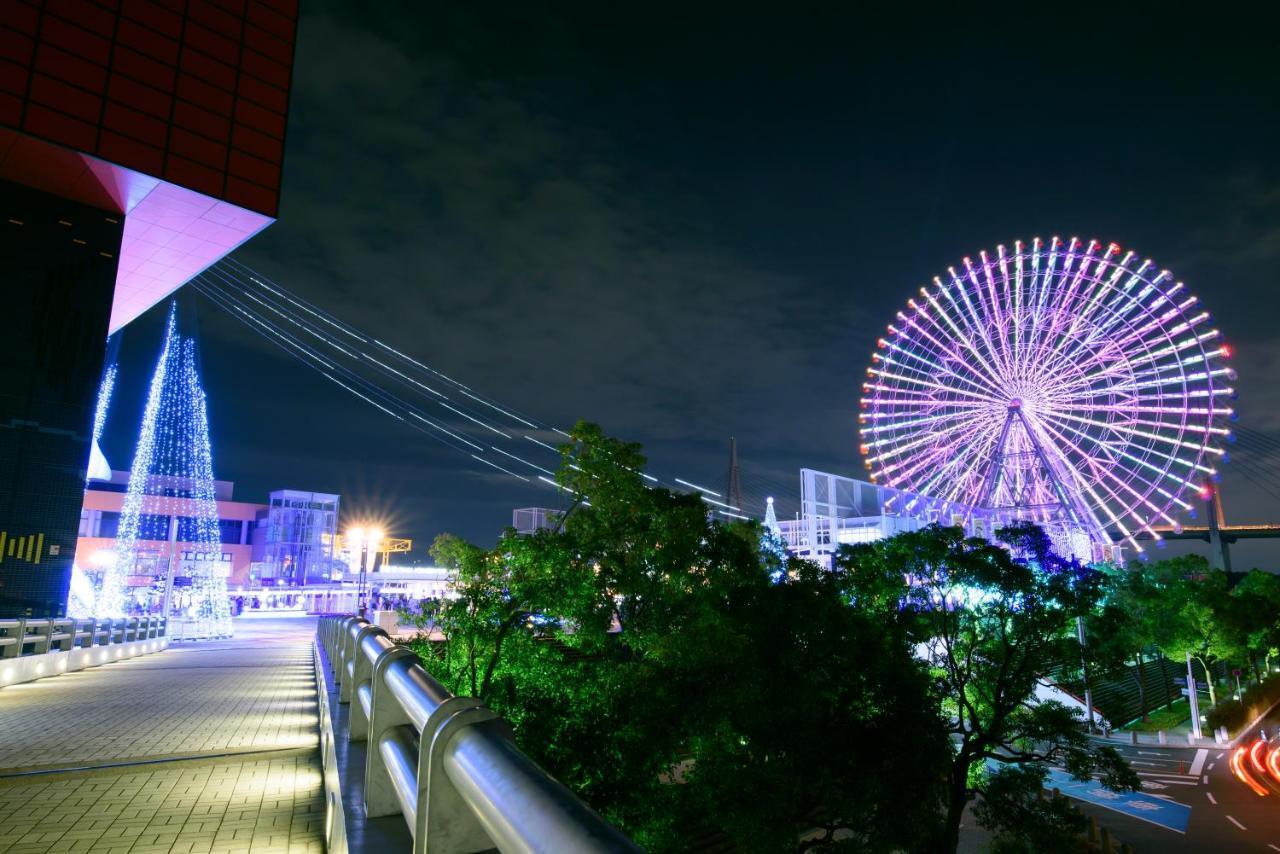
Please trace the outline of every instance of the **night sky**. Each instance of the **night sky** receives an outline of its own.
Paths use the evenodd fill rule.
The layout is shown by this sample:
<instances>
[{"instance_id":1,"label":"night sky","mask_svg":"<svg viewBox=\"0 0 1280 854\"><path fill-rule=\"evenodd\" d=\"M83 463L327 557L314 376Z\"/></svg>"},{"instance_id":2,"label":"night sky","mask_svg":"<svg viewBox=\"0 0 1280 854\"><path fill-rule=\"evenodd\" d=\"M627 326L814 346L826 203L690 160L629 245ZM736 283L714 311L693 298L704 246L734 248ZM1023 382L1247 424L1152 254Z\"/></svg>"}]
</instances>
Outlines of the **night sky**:
<instances>
[{"instance_id":1,"label":"night sky","mask_svg":"<svg viewBox=\"0 0 1280 854\"><path fill-rule=\"evenodd\" d=\"M812 13L594 4L533 12L526 3L480 10L476 4L303 2L279 220L234 256L311 301L499 401L565 429L581 417L645 446L655 472L724 488L728 436L737 436L747 500L775 494L783 515L795 513L802 465L861 477L855 416L860 385L876 337L920 285L977 250L1053 234L1114 241L1168 266L1202 298L1236 352L1241 424L1280 434L1275 272L1280 255L1280 83L1271 26L1236 13L1199 16L1085 14L1068 7L952 17L918 4L893 17L850 11ZM236 481L238 498L257 501L278 487L340 492L349 519L377 513L423 548L441 530L490 544L515 507L557 504L554 492L479 473L472 461L351 397L188 290L197 309L218 476ZM103 447L115 468L127 468L165 309L158 306L123 332L121 384ZM1230 521L1280 521L1280 505L1238 472L1280 471L1280 465L1240 452L1223 479ZM1237 550L1237 564L1280 567L1280 542Z\"/></svg>"}]
</instances>

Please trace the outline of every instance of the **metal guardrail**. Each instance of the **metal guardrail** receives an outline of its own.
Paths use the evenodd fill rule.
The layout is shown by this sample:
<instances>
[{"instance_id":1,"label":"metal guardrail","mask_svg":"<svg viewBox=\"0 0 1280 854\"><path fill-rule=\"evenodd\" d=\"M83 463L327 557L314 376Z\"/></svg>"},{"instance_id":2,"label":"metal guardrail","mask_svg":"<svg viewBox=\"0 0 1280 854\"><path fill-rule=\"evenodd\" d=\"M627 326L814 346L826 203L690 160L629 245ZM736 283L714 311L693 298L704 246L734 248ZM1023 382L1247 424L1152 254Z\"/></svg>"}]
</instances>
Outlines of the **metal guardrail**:
<instances>
[{"instance_id":1,"label":"metal guardrail","mask_svg":"<svg viewBox=\"0 0 1280 854\"><path fill-rule=\"evenodd\" d=\"M134 617L122 619L83 620L63 619L22 619L0 620L0 659L9 659L96 646L102 646L165 637L167 626L165 618Z\"/></svg>"},{"instance_id":2,"label":"metal guardrail","mask_svg":"<svg viewBox=\"0 0 1280 854\"><path fill-rule=\"evenodd\" d=\"M475 698L455 697L424 670L414 652L396 644L381 629L358 617L321 617L316 633L338 684L338 701L350 704L348 739L368 742L364 782L365 811L368 818L402 814L412 834L415 854L430 850L434 854L498 849L503 852L634 852L640 849L514 746L508 724Z\"/></svg>"}]
</instances>

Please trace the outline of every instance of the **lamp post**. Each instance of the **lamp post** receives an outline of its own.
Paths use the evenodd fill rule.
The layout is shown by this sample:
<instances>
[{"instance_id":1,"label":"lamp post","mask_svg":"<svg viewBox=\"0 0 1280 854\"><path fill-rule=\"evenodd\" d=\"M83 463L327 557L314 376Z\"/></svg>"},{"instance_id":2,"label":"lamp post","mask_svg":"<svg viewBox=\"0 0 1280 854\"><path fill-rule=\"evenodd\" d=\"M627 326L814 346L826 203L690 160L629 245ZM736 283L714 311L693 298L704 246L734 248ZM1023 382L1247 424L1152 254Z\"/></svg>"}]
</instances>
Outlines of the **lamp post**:
<instances>
[{"instance_id":1,"label":"lamp post","mask_svg":"<svg viewBox=\"0 0 1280 854\"><path fill-rule=\"evenodd\" d=\"M354 546L360 548L360 557L358 567L357 606L357 615L363 617L365 609L365 596L367 544L365 530L361 527L356 527L348 530L347 535L348 550Z\"/></svg>"},{"instance_id":2,"label":"lamp post","mask_svg":"<svg viewBox=\"0 0 1280 854\"><path fill-rule=\"evenodd\" d=\"M376 552L384 533L378 528L370 528L356 527L348 530L347 539L349 544L358 544L360 548L360 556L358 582L358 607L357 612L360 617L364 617L367 609L368 557L371 547Z\"/></svg>"}]
</instances>

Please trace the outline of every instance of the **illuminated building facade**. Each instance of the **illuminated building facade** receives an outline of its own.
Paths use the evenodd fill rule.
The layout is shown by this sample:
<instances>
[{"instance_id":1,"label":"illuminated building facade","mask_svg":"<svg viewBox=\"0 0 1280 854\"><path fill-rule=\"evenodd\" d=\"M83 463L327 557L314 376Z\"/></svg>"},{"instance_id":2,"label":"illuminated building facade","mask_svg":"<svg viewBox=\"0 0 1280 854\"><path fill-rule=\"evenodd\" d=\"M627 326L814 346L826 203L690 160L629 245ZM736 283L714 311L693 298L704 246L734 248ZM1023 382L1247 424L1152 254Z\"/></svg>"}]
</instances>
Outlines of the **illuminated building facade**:
<instances>
[{"instance_id":1,"label":"illuminated building facade","mask_svg":"<svg viewBox=\"0 0 1280 854\"><path fill-rule=\"evenodd\" d=\"M0 272L5 282L6 330L0 337L0 616L60 616L65 610L106 338L275 220L277 213L297 13L296 0L138 0L120 5L89 0L10 0L0 18Z\"/></svg>"}]
</instances>

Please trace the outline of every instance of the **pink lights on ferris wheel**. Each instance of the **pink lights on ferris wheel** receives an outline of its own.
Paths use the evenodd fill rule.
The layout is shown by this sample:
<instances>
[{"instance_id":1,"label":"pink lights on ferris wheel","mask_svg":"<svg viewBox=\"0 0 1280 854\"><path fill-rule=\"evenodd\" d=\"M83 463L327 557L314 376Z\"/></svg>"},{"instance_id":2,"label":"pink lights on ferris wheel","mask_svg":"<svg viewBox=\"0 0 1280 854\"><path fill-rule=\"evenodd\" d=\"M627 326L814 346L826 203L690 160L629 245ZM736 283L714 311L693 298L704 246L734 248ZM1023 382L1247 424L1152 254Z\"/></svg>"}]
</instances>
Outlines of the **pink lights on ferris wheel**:
<instances>
[{"instance_id":1,"label":"pink lights on ferris wheel","mask_svg":"<svg viewBox=\"0 0 1280 854\"><path fill-rule=\"evenodd\" d=\"M1234 371L1224 363L1233 353L1198 302L1171 273L1113 242L1054 238L1046 242L1038 237L967 257L912 297L875 346L859 406L861 449L873 481L973 507L1014 498L1014 489L1027 490L1029 508L1057 502L1095 539L1117 532L1141 551L1134 538L1140 531L1158 539L1154 525L1177 525L1179 516L1194 509L1184 496L1214 476L1230 431L1221 423L1232 417ZM1021 455L1034 461L991 483L992 458L1008 461ZM1032 466L1039 465L1047 485L1033 483Z\"/></svg>"}]
</instances>

